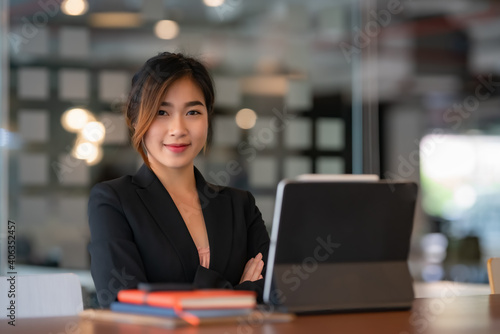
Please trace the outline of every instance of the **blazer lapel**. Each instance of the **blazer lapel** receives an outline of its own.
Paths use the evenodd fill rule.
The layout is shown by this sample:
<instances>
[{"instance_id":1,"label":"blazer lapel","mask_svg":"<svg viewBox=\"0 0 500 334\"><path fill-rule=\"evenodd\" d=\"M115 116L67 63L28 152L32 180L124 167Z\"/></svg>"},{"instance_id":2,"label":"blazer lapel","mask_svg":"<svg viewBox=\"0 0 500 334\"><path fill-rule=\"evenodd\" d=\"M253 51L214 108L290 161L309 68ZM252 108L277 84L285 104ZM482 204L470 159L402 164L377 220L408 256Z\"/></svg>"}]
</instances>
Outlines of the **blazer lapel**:
<instances>
[{"instance_id":1,"label":"blazer lapel","mask_svg":"<svg viewBox=\"0 0 500 334\"><path fill-rule=\"evenodd\" d=\"M183 220L181 215L172 199L164 187L154 173L144 164L134 177L134 182L142 187L136 190L143 203L163 233L175 250L183 267L186 280L191 279L195 274L199 260L197 249Z\"/></svg>"},{"instance_id":2,"label":"blazer lapel","mask_svg":"<svg viewBox=\"0 0 500 334\"><path fill-rule=\"evenodd\" d=\"M197 249L177 207L164 187L156 176L147 166L143 165L134 177L133 182L142 187L136 190L143 203L165 236L176 251L182 263L187 280L194 277L199 261L199 257ZM232 247L233 228L232 224L233 216L231 197L220 192L221 187L207 183L199 171L194 167L197 189L208 235L210 250L210 263L209 268L221 274L225 272ZM191 263L197 264L191 267Z\"/></svg>"},{"instance_id":3,"label":"blazer lapel","mask_svg":"<svg viewBox=\"0 0 500 334\"><path fill-rule=\"evenodd\" d=\"M209 268L216 271L221 274L224 274L229 258L232 247L233 233L232 220L233 222L232 202L231 197L220 192L221 187L207 183L199 171L195 167L195 175L197 184L197 188L206 226L209 241L210 251L210 263Z\"/></svg>"}]
</instances>

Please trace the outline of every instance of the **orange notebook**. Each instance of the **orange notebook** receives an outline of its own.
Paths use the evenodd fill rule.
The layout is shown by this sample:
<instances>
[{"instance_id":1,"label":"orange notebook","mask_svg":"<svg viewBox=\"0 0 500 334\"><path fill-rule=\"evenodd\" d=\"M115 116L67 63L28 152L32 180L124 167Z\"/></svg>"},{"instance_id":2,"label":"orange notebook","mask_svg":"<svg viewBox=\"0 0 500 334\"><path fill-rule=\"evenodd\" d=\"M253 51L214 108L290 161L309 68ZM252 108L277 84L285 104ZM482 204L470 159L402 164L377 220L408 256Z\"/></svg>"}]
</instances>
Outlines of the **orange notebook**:
<instances>
[{"instance_id":1,"label":"orange notebook","mask_svg":"<svg viewBox=\"0 0 500 334\"><path fill-rule=\"evenodd\" d=\"M256 305L256 293L252 291L231 290L223 289L189 290L191 291L160 291L150 292L134 289L118 291L118 299L120 302L137 304L146 304L151 306L166 307L173 308L179 310L199 309L246 308L254 308Z\"/></svg>"}]
</instances>

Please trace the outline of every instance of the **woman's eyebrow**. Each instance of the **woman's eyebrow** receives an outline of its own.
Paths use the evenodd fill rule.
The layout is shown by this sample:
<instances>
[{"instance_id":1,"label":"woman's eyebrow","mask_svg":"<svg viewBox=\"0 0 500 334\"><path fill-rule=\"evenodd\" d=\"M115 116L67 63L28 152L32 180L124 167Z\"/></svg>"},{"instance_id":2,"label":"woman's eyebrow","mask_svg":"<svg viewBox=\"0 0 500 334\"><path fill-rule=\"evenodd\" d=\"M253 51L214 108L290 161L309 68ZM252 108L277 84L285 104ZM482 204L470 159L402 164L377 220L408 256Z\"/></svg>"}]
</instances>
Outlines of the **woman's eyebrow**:
<instances>
[{"instance_id":1,"label":"woman's eyebrow","mask_svg":"<svg viewBox=\"0 0 500 334\"><path fill-rule=\"evenodd\" d=\"M185 107L190 107L199 105L204 106L204 105L201 101L195 100L194 101L190 101L185 103ZM163 101L161 104L161 106L172 107L173 105L172 103Z\"/></svg>"}]
</instances>

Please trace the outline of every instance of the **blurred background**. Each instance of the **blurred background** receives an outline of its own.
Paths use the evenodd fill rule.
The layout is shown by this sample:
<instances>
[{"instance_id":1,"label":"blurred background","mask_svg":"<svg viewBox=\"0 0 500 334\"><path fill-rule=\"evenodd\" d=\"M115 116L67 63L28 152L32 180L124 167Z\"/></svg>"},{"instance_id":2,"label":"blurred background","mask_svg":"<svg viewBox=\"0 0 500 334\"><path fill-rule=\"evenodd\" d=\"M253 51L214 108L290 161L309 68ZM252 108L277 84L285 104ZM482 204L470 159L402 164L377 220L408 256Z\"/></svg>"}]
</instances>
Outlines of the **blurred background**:
<instances>
[{"instance_id":1,"label":"blurred background","mask_svg":"<svg viewBox=\"0 0 500 334\"><path fill-rule=\"evenodd\" d=\"M410 269L416 281L456 280L474 283L487 283L486 258L500 255L500 57L500 3L490 0L411 1L251 0L121 0L99 1L71 0L14 0L1 2L1 66L0 162L2 271L6 273L5 252L7 219L16 222L17 258L20 273L70 270L78 273L91 297L93 286L89 273L87 209L88 192L95 183L135 172L143 161L131 147L122 111L133 73L150 57L164 51L181 52L200 58L210 69L216 85L214 136L210 152L197 158L196 164L208 181L252 190L267 225L271 227L276 185L281 179L305 173L372 173L386 179L415 181L421 185L410 256Z\"/></svg>"}]
</instances>

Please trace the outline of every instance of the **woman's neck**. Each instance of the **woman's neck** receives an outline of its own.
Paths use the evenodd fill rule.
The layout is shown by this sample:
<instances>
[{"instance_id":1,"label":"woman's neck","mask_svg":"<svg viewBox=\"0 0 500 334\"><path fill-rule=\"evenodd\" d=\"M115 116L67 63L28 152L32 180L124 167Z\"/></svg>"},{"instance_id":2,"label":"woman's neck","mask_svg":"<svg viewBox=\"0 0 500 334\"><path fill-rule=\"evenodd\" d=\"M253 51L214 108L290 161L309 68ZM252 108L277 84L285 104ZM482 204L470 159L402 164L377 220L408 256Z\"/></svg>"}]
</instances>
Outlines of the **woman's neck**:
<instances>
[{"instance_id":1,"label":"woman's neck","mask_svg":"<svg viewBox=\"0 0 500 334\"><path fill-rule=\"evenodd\" d=\"M182 168L173 168L159 167L152 164L151 168L165 188L170 192L177 193L183 193L187 192L196 191L196 182L194 174L194 167L193 165Z\"/></svg>"}]
</instances>

